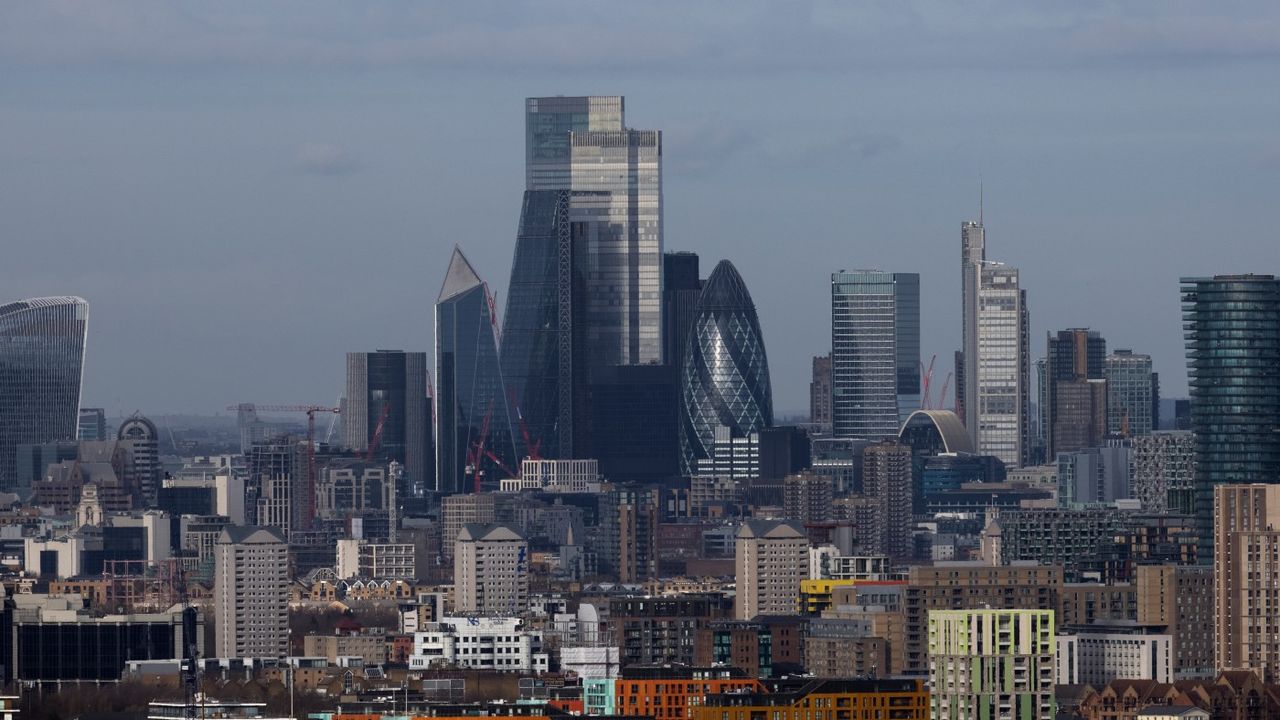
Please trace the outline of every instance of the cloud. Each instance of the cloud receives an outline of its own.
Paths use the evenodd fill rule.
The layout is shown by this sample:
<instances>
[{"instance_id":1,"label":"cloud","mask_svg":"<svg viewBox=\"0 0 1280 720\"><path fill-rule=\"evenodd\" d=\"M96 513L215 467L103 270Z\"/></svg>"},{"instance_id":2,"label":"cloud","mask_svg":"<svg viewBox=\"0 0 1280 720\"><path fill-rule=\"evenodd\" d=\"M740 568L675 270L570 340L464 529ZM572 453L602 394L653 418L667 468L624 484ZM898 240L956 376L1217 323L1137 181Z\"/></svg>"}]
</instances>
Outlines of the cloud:
<instances>
[{"instance_id":1,"label":"cloud","mask_svg":"<svg viewBox=\"0 0 1280 720\"><path fill-rule=\"evenodd\" d=\"M305 174L328 176L344 175L352 173L359 169L359 165L347 152L342 146L330 143L307 143L300 146L296 153L294 162L296 169Z\"/></svg>"},{"instance_id":2,"label":"cloud","mask_svg":"<svg viewBox=\"0 0 1280 720\"><path fill-rule=\"evenodd\" d=\"M38 65L112 62L146 64L356 67L385 66L504 69L694 70L849 70L889 68L1058 65L1130 58L1209 59L1280 55L1280 4L1264 0L1134 0L1122 3L1099 0L1030 4L1017 0L928 0L849 3L841 0L709 0L699 3L671 0L626 4L565 0L471 0L467 2L388 0L374 4L319 0L282 0L270 3L247 0L137 0L127 3L104 3L99 0L36 0L0 4L0 58Z\"/></svg>"}]
</instances>

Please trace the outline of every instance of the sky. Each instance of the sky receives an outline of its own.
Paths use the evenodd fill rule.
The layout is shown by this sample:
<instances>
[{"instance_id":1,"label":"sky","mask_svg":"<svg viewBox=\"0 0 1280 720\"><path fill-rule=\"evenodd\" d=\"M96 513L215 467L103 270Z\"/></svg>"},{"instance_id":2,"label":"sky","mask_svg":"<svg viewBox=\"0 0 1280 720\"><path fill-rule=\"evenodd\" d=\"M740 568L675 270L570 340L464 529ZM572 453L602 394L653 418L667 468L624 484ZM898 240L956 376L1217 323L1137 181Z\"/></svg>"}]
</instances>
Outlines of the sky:
<instances>
[{"instance_id":1,"label":"sky","mask_svg":"<svg viewBox=\"0 0 1280 720\"><path fill-rule=\"evenodd\" d=\"M924 364L937 354L937 389L959 344L959 224L976 215L982 185L989 258L1020 267L1031 310L1033 358L1043 355L1047 330L1094 327L1115 347L1151 353L1166 397L1186 394L1178 293L1179 276L1280 270L1274 215L1280 165L1280 3L1225 0L823 2L384 1L31 0L0 5L0 300L75 293L91 303L83 404L118 413L214 413L235 402L328 404L343 392L345 352L381 348L432 350L433 307L453 246L459 244L503 305L523 187L523 99L532 95L622 94L630 127L664 131L665 249L697 251L706 274L721 257L734 261L755 299L767 346L778 415L807 413L811 356L830 350L830 272L858 267L921 273Z\"/></svg>"}]
</instances>

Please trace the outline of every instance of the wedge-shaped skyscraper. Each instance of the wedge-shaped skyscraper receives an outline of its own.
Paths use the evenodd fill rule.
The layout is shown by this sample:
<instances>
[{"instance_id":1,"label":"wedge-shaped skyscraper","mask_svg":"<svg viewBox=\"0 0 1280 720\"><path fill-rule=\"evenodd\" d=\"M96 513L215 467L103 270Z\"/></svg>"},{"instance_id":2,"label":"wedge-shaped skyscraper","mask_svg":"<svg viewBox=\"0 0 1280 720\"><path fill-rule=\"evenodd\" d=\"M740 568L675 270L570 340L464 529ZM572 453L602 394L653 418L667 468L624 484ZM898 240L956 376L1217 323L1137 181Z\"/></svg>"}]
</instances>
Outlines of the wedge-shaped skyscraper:
<instances>
[{"instance_id":1,"label":"wedge-shaped skyscraper","mask_svg":"<svg viewBox=\"0 0 1280 720\"><path fill-rule=\"evenodd\" d=\"M710 457L717 426L728 427L735 436L744 436L772 425L772 396L767 356L754 304L741 276L729 261L722 260L709 277L699 298L696 314L684 354L680 381L681 398L680 435L683 473L689 474L699 459Z\"/></svg>"},{"instance_id":2,"label":"wedge-shaped skyscraper","mask_svg":"<svg viewBox=\"0 0 1280 720\"><path fill-rule=\"evenodd\" d=\"M27 299L0 306L0 490L11 491L16 481L16 456L18 445L76 439L87 328L88 305L82 298L65 296Z\"/></svg>"},{"instance_id":3,"label":"wedge-shaped skyscraper","mask_svg":"<svg viewBox=\"0 0 1280 720\"><path fill-rule=\"evenodd\" d=\"M511 421L499 363L497 333L487 288L459 249L455 248L436 306L436 347L437 489L444 493L471 492L477 490L496 489L501 478L515 473L516 455L512 442Z\"/></svg>"}]
</instances>

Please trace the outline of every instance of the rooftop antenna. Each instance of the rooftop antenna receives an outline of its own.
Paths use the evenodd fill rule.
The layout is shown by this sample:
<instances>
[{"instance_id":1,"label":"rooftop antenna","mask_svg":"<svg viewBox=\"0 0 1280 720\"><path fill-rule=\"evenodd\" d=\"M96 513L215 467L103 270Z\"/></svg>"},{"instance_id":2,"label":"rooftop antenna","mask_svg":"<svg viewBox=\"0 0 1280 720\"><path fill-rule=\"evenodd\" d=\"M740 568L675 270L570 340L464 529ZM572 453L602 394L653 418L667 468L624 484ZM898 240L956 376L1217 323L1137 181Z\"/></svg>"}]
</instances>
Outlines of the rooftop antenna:
<instances>
[{"instance_id":1,"label":"rooftop antenna","mask_svg":"<svg viewBox=\"0 0 1280 720\"><path fill-rule=\"evenodd\" d=\"M979 225L983 227L983 181L980 175L980 187L979 210Z\"/></svg>"}]
</instances>

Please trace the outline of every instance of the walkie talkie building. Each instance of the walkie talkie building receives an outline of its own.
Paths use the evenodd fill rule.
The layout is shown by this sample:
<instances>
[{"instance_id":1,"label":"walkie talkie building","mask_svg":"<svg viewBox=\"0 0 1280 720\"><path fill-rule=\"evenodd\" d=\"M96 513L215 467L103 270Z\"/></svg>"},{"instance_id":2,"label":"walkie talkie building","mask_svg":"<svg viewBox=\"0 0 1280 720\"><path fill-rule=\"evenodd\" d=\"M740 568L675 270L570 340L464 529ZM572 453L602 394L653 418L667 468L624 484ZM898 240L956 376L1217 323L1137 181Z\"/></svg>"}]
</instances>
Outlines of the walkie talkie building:
<instances>
[{"instance_id":1,"label":"walkie talkie building","mask_svg":"<svg viewBox=\"0 0 1280 720\"><path fill-rule=\"evenodd\" d=\"M86 301L78 297L63 296L31 299L0 305L0 490L11 491L16 483L16 454L18 445L76 439L86 339L88 306Z\"/></svg>"}]
</instances>

